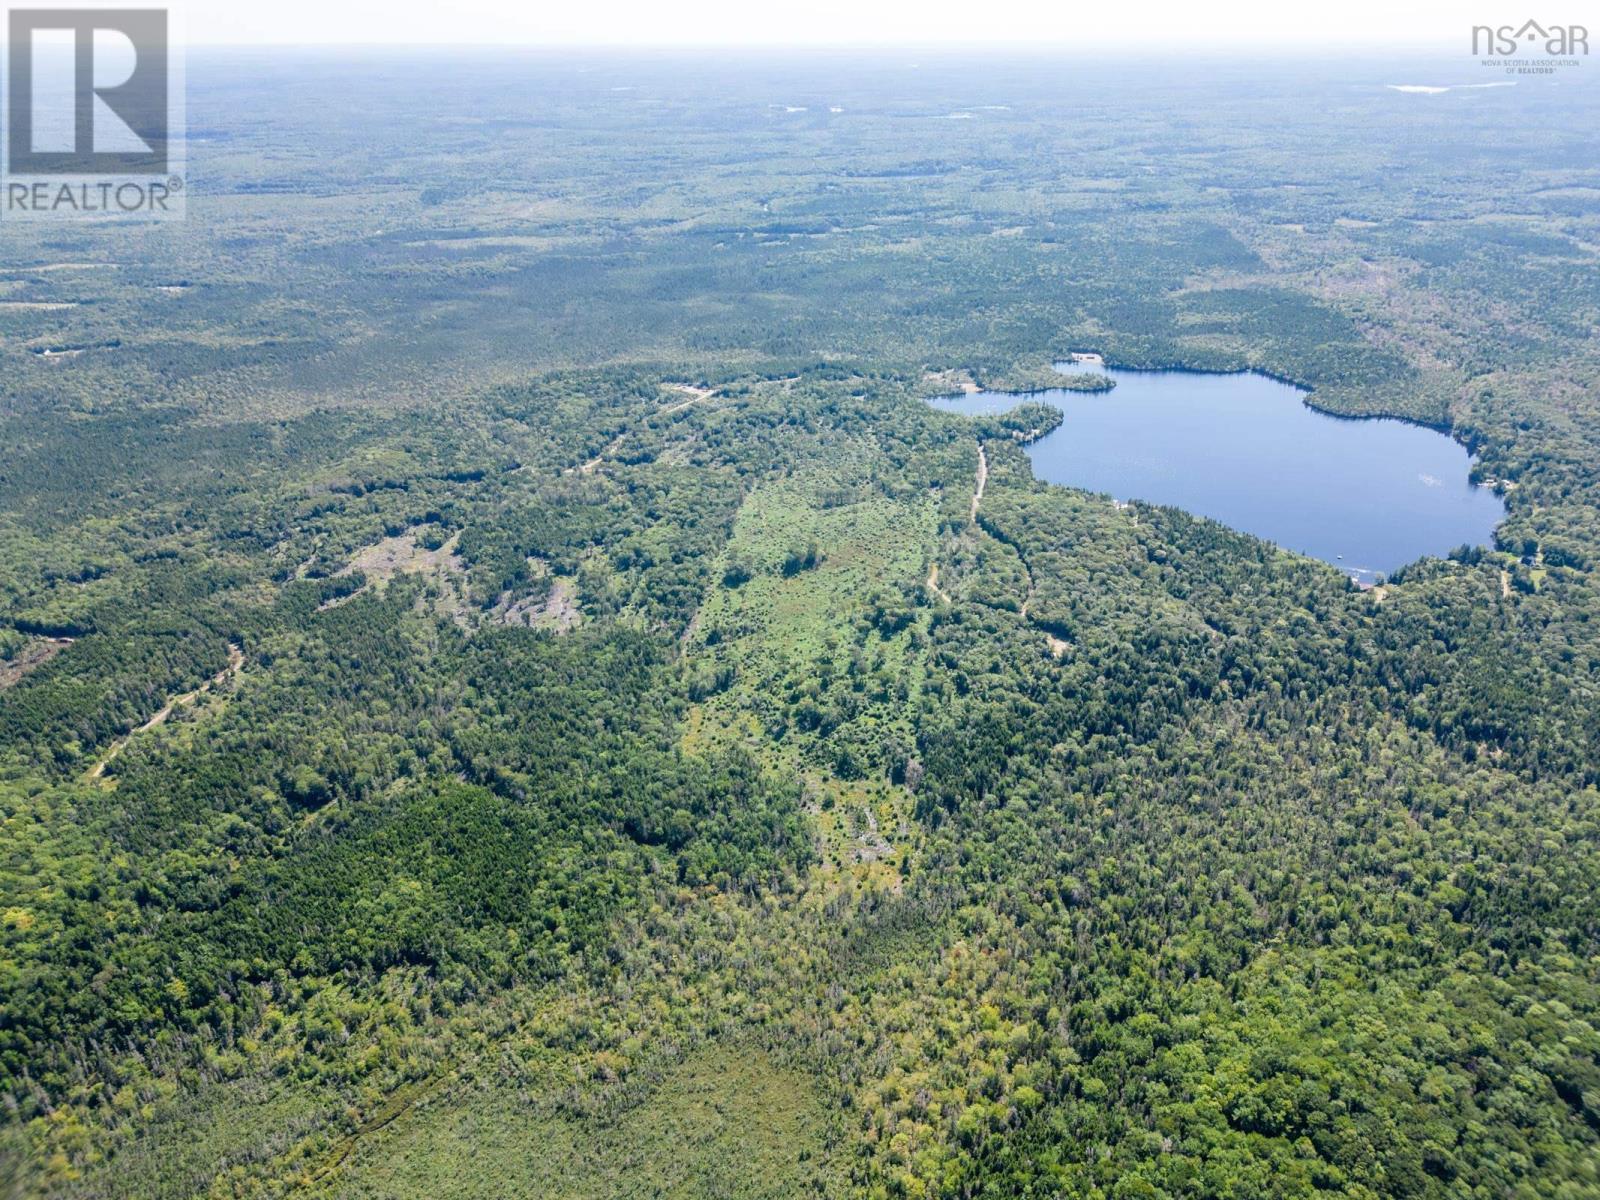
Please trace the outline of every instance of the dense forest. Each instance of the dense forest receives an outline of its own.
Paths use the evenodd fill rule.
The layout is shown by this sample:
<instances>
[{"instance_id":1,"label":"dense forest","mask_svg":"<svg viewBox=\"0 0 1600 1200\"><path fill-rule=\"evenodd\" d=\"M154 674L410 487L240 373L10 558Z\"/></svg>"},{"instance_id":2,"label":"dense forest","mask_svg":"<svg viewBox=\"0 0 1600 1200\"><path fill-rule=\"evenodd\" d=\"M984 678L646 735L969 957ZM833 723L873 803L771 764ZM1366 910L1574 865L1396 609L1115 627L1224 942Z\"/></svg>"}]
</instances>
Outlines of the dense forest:
<instances>
[{"instance_id":1,"label":"dense forest","mask_svg":"<svg viewBox=\"0 0 1600 1200\"><path fill-rule=\"evenodd\" d=\"M0 1195L23 1197L501 1196L608 1197L1528 1198L1600 1195L1600 104L1582 81L1429 96L1348 66L1064 75L1043 60L981 64L488 57L399 73L387 59L240 61L194 56L188 221L159 227L19 227L0 254ZM1061 419L1045 405L969 420L925 403L964 386L1039 387L1053 359L1091 348L1119 366L1260 370L1301 385L1328 412L1408 417L1456 436L1508 506L1494 543L1416 561L1378 587L1185 512L1041 484L1022 444Z\"/></svg>"}]
</instances>

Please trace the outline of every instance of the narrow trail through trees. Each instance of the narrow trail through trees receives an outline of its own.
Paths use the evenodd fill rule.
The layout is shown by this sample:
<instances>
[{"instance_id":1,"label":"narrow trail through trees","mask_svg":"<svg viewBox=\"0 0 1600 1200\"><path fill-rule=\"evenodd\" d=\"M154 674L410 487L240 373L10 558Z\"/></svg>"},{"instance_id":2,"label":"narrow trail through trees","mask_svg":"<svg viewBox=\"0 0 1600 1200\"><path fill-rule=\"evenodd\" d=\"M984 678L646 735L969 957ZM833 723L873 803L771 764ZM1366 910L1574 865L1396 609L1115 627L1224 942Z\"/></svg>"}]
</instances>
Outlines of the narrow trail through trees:
<instances>
[{"instance_id":1,"label":"narrow trail through trees","mask_svg":"<svg viewBox=\"0 0 1600 1200\"><path fill-rule=\"evenodd\" d=\"M978 445L978 464L974 491L969 512L969 520L997 540L1005 542L1015 550L1026 580L1026 594L1018 613L1025 623L1030 620L1029 610L1036 592L1034 574L1020 548L1005 538L996 530L979 522L979 514L989 474L986 450L981 440ZM938 584L938 562L931 565L926 585L931 592L947 603L952 599ZM1061 659L1069 649L1069 643L1046 631L1046 646L1054 658Z\"/></svg>"},{"instance_id":2,"label":"narrow trail through trees","mask_svg":"<svg viewBox=\"0 0 1600 1200\"><path fill-rule=\"evenodd\" d=\"M243 648L235 643L230 643L228 665L198 688L174 697L149 719L112 744L85 776L90 780L98 780L102 778L107 767L126 747L136 735L152 730L165 722L177 708L186 706L224 683L242 667L244 660Z\"/></svg>"}]
</instances>

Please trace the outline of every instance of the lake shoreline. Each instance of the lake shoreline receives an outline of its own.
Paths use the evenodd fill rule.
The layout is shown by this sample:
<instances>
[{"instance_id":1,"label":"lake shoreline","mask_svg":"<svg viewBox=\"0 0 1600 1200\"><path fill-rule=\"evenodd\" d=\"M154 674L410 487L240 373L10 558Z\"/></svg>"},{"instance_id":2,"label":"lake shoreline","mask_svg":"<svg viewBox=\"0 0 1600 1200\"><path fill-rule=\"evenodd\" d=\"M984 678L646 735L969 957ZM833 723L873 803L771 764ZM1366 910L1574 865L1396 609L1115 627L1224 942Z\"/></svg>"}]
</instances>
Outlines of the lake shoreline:
<instances>
[{"instance_id":1,"label":"lake shoreline","mask_svg":"<svg viewBox=\"0 0 1600 1200\"><path fill-rule=\"evenodd\" d=\"M1046 404L1063 414L1055 429L1023 442L1038 479L1122 499L1178 508L1328 563L1365 588L1419 557L1442 557L1462 545L1491 547L1507 514L1501 487L1473 479L1477 464L1472 448L1439 426L1391 414L1349 414L1312 403L1313 389L1263 370L1124 367L1099 352L1075 351L1054 365L1064 379L1105 378L1116 404L1095 401L1107 392L1068 386L1026 391L982 391L929 399L933 406L973 417L997 417L1025 404Z\"/></svg>"}]
</instances>

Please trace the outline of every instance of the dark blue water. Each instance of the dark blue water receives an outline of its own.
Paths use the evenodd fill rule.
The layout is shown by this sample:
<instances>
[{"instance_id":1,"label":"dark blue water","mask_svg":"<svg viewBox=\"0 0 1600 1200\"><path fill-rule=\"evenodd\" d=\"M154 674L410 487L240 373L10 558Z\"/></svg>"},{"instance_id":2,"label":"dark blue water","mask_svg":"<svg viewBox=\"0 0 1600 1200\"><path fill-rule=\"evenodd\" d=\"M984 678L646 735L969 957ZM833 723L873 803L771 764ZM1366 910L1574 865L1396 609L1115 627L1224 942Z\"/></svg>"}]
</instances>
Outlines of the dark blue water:
<instances>
[{"instance_id":1,"label":"dark blue water","mask_svg":"<svg viewBox=\"0 0 1600 1200\"><path fill-rule=\"evenodd\" d=\"M1059 364L1063 372L1093 371L1108 374L1117 386L1101 393L1057 389L1029 394L986 392L935 400L935 406L968 414L997 413L1029 400L1062 408L1063 425L1028 448L1037 475L1049 482L1182 508L1339 566L1363 583L1425 555L1441 556L1457 546L1487 544L1505 509L1493 491L1468 483L1471 460L1465 448L1444 434L1396 419L1338 419L1305 406L1300 390L1255 373L1207 374L1179 371L1128 371L1081 364Z\"/></svg>"}]
</instances>

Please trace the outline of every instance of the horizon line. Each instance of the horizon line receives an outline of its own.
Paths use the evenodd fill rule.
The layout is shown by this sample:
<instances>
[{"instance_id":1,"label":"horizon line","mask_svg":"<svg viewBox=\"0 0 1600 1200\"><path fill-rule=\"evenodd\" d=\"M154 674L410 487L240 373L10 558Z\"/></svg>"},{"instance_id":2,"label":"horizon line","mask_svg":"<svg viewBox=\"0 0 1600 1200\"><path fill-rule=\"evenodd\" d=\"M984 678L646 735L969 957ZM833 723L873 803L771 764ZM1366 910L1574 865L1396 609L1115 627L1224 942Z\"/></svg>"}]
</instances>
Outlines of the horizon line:
<instances>
[{"instance_id":1,"label":"horizon line","mask_svg":"<svg viewBox=\"0 0 1600 1200\"><path fill-rule=\"evenodd\" d=\"M795 41L789 40L629 41L531 40L522 41L332 40L258 40L236 41L195 40L184 43L187 50L386 50L516 52L716 51L881 53L885 52L966 54L1000 52L1039 57L1067 52L1076 55L1114 53L1153 57L1196 55L1248 58L1287 54L1302 57L1385 57L1423 53L1478 59L1468 48L1451 49L1441 39L1374 46L1359 42L1246 42L1231 44L1224 41L1143 43L1127 41L1058 40L910 41Z\"/></svg>"}]
</instances>

